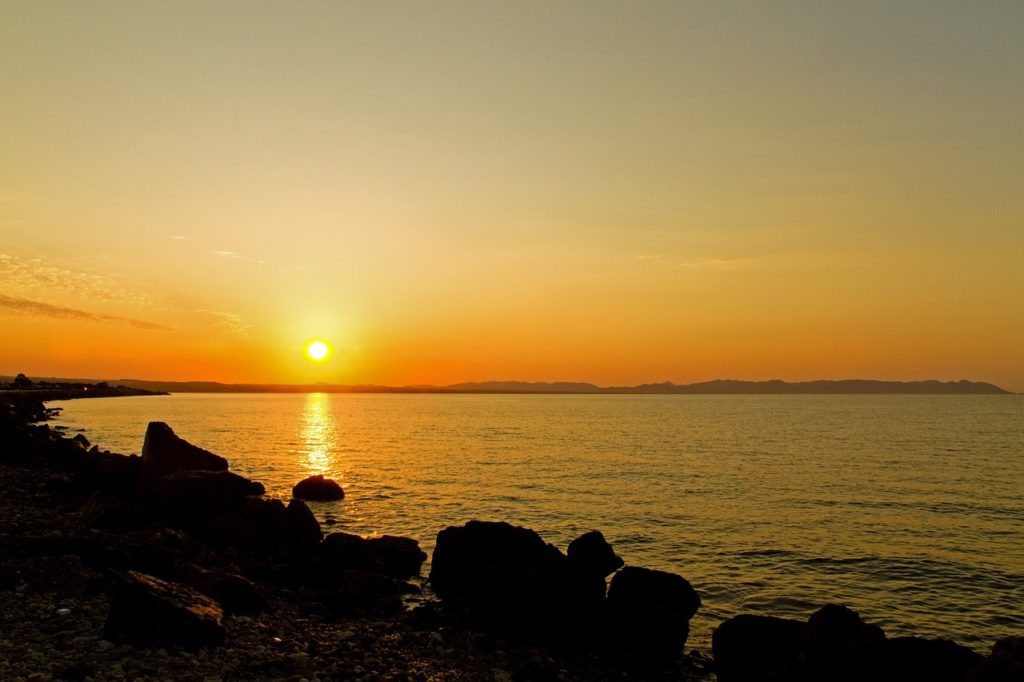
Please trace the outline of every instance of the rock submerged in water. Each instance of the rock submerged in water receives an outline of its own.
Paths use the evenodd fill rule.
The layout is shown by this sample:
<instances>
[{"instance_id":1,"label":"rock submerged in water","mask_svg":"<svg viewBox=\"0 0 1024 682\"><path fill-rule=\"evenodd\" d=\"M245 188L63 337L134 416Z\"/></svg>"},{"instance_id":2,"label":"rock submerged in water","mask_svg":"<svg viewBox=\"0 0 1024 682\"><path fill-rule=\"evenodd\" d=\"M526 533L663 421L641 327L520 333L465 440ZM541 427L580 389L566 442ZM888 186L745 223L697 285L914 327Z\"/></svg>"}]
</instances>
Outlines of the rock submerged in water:
<instances>
[{"instance_id":1,"label":"rock submerged in water","mask_svg":"<svg viewBox=\"0 0 1024 682\"><path fill-rule=\"evenodd\" d=\"M344 492L341 486L334 480L325 478L321 473L302 480L293 487L292 493L295 498L311 501L336 501L344 498Z\"/></svg>"}]
</instances>

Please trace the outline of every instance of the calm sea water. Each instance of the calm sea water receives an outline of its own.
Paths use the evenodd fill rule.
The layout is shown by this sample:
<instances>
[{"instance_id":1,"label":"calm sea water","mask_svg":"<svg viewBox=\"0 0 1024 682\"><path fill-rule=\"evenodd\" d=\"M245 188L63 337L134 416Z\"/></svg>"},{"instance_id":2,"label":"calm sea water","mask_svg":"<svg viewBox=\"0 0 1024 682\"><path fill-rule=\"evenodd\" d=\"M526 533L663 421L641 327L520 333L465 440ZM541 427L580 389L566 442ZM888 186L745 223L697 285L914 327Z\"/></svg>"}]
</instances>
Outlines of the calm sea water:
<instances>
[{"instance_id":1,"label":"calm sea water","mask_svg":"<svg viewBox=\"0 0 1024 682\"><path fill-rule=\"evenodd\" d=\"M238 395L184 394L172 396L67 401L59 423L86 430L91 442L121 453L139 453L148 420L167 421L182 437L228 458L234 470L264 482L270 495L287 498L295 481L319 472L339 480L348 494L343 502L310 504L318 517L337 519L335 528L363 534L386 533L416 537L429 553L439 529L475 518L508 521L534 528L560 549L580 533L600 528L626 562L681 573L699 590L705 603L693 623L692 644L707 647L712 627L732 614L754 612L803 618L824 602L846 603L889 633L951 638L982 651L998 637L1024 633L1024 396L546 396L524 395Z\"/></svg>"}]
</instances>

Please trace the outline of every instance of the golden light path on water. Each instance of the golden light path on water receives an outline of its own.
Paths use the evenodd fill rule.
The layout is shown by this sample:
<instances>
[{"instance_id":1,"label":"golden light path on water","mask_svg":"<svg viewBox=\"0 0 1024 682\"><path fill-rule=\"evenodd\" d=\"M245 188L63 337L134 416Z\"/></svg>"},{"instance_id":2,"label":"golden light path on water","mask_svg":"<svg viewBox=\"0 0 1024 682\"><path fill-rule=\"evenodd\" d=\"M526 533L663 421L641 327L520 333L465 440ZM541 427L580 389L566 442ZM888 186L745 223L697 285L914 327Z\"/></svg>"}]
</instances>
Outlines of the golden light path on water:
<instances>
[{"instance_id":1,"label":"golden light path on water","mask_svg":"<svg viewBox=\"0 0 1024 682\"><path fill-rule=\"evenodd\" d=\"M335 462L336 426L331 414L329 398L322 393L311 393L306 395L302 416L300 434L304 449L304 464L310 476L321 474L330 477L336 477L336 466ZM339 479L343 487L345 482Z\"/></svg>"}]
</instances>

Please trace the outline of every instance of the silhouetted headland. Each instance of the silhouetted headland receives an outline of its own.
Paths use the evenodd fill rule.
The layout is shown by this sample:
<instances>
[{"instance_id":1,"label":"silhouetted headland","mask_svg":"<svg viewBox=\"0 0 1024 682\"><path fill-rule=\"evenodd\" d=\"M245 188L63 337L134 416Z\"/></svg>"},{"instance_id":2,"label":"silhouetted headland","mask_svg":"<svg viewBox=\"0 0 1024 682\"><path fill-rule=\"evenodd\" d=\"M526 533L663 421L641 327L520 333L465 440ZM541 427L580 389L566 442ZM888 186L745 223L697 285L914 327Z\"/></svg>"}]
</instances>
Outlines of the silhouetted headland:
<instances>
[{"instance_id":1,"label":"silhouetted headland","mask_svg":"<svg viewBox=\"0 0 1024 682\"><path fill-rule=\"evenodd\" d=\"M153 393L303 393L314 392L337 393L428 393L506 394L626 394L701 395L725 394L760 395L863 394L920 395L983 395L1012 394L1006 390L990 383L964 380L943 382L935 380L913 381L886 381L861 379L790 382L778 380L762 381L718 380L689 384L676 384L670 381L632 386L600 387L592 383L500 381L472 382L438 386L428 385L388 386L367 384L353 385L320 383L310 384L238 384L204 381L190 381L184 382L119 379L114 381L119 389L147 391ZM36 382L72 382L76 386L96 384L95 380L49 379ZM0 377L0 382L7 381L7 377Z\"/></svg>"},{"instance_id":2,"label":"silhouetted headland","mask_svg":"<svg viewBox=\"0 0 1024 682\"><path fill-rule=\"evenodd\" d=\"M626 564L598 530L584 533L561 551L532 530L497 521L471 521L439 531L427 584L419 576L426 557L414 538L325 533L304 501L266 498L262 485L230 471L228 460L179 438L167 424L153 421L147 429L140 458L102 451L80 433L71 438L45 424L49 410L28 393L0 393L0 529L0 606L6 631L0 646L0 678L67 679L138 677L199 678L554 680L647 679L704 680L715 669L721 682L776 680L1007 682L1024 678L1024 637L999 640L988 657L948 640L888 636L843 605L824 605L805 621L746 614L723 622L712 635L713 660L698 652L685 653L690 620L702 604L700 594L683 576ZM415 595L420 606L408 608L408 595ZM429 584L438 598L420 593Z\"/></svg>"}]
</instances>

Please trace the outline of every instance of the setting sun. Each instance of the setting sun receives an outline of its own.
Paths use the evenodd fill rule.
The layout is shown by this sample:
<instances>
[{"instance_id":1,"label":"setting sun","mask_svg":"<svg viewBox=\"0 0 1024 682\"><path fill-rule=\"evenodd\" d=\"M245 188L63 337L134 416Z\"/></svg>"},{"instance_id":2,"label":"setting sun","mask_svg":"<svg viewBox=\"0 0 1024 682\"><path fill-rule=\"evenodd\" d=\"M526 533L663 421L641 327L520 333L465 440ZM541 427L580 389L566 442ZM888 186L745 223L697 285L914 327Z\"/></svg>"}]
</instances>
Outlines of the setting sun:
<instances>
[{"instance_id":1,"label":"setting sun","mask_svg":"<svg viewBox=\"0 0 1024 682\"><path fill-rule=\"evenodd\" d=\"M325 359L329 353L330 349L326 344L321 341L312 341L306 348L306 353L308 357L315 361L321 361Z\"/></svg>"}]
</instances>

